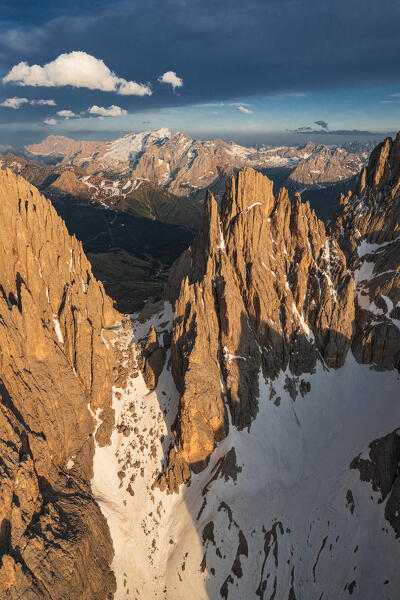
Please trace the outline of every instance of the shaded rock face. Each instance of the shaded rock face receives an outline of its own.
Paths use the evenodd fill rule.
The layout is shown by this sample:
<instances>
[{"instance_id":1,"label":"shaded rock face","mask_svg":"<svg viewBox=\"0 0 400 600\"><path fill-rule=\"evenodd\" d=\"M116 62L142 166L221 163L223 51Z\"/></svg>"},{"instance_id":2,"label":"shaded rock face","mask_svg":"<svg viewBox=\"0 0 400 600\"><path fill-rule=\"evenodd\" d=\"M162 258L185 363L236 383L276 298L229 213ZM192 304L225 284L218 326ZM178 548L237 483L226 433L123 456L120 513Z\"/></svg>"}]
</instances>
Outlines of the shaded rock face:
<instances>
[{"instance_id":1,"label":"shaded rock face","mask_svg":"<svg viewBox=\"0 0 400 600\"><path fill-rule=\"evenodd\" d=\"M165 362L166 354L166 349L160 345L154 326L152 326L149 333L146 343L143 349L140 364L146 385L149 390L153 390L157 387L158 379L162 371Z\"/></svg>"},{"instance_id":2,"label":"shaded rock face","mask_svg":"<svg viewBox=\"0 0 400 600\"><path fill-rule=\"evenodd\" d=\"M350 267L357 257L356 249L364 238L368 243L377 244L393 241L399 236L400 231L399 216L400 178L400 132L394 141L390 137L376 147L371 154L368 166L363 168L360 174L357 186L355 191L341 196L337 210L333 220L334 231L350 260Z\"/></svg>"},{"instance_id":3,"label":"shaded rock face","mask_svg":"<svg viewBox=\"0 0 400 600\"><path fill-rule=\"evenodd\" d=\"M274 379L281 370L295 376L313 372L319 356L330 367L340 367L344 361L352 340L354 324L354 283L347 270L345 258L336 241L328 238L324 227L307 204L303 204L297 194L291 201L283 188L275 198L272 192L272 182L252 169L246 168L229 181L220 211L211 193L206 197L204 227L191 247L178 259L172 268L166 292L167 298L174 306L174 320L171 349L172 373L181 397L176 426L176 445L181 458L195 471L203 469L216 443L227 435L229 419L238 429L249 428L258 411L258 380L260 368L264 378Z\"/></svg>"},{"instance_id":4,"label":"shaded rock face","mask_svg":"<svg viewBox=\"0 0 400 600\"><path fill-rule=\"evenodd\" d=\"M396 537L400 537L400 477L399 473L400 455L400 430L395 430L387 435L372 442L369 446L369 453L368 458L364 459L359 456L352 461L350 467L359 470L361 480L370 482L373 490L381 494L380 502L386 501L384 513L386 519L391 525L396 533Z\"/></svg>"},{"instance_id":5,"label":"shaded rock face","mask_svg":"<svg viewBox=\"0 0 400 600\"><path fill-rule=\"evenodd\" d=\"M372 152L368 166L361 172L356 190L341 197L332 226L332 231L347 256L348 264L354 274L357 297L357 335L354 341L353 350L359 362L374 364L378 368L398 368L400 359L400 271L399 267L400 241L400 133L395 140L388 138Z\"/></svg>"},{"instance_id":6,"label":"shaded rock face","mask_svg":"<svg viewBox=\"0 0 400 600\"><path fill-rule=\"evenodd\" d=\"M353 352L359 362L371 364L375 369L399 369L400 365L400 157L400 132L394 140L388 138L376 147L371 154L368 166L362 170L355 191L341 197L331 229L347 256L349 266L353 272L356 286L356 317L357 331L353 343ZM400 440L397 430L370 443L368 459L356 457L350 466L359 470L361 480L371 482L373 490L381 492L381 501L386 500L385 516L399 537L400 533L400 480L398 476L400 456Z\"/></svg>"},{"instance_id":7,"label":"shaded rock face","mask_svg":"<svg viewBox=\"0 0 400 600\"><path fill-rule=\"evenodd\" d=\"M92 496L90 486L95 441L100 446L107 444L115 421L111 405L112 363L110 351L101 330L114 324L117 316L101 284L96 281L79 242L69 236L65 226L49 202L22 178L7 170L0 172L0 442L1 449L0 546L2 561L0 572L0 596L5 599L30 598L111 598L115 589L115 579L110 567L113 551L107 524Z\"/></svg>"}]
</instances>

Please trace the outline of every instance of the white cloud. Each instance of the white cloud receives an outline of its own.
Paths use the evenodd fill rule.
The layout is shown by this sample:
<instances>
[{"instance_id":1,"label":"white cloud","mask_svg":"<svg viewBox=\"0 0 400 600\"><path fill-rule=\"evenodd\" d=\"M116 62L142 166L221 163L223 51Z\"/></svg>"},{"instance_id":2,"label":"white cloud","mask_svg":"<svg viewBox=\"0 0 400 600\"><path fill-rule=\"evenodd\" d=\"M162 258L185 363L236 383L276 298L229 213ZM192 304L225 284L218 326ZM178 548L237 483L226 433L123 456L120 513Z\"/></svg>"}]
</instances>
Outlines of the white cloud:
<instances>
[{"instance_id":1,"label":"white cloud","mask_svg":"<svg viewBox=\"0 0 400 600\"><path fill-rule=\"evenodd\" d=\"M45 105L54 106L57 104L52 100L41 99L39 100L29 100L26 98L12 97L14 98L9 98L0 103L0 106L12 108L16 110L20 108L23 104L38 105Z\"/></svg>"},{"instance_id":2,"label":"white cloud","mask_svg":"<svg viewBox=\"0 0 400 600\"><path fill-rule=\"evenodd\" d=\"M19 109L21 105L28 103L30 101L26 98L12 97L13 98L8 98L4 100L4 101L0 103L0 106L14 109L15 110Z\"/></svg>"},{"instance_id":3,"label":"white cloud","mask_svg":"<svg viewBox=\"0 0 400 600\"><path fill-rule=\"evenodd\" d=\"M32 86L57 87L69 85L73 87L94 89L126 95L144 96L153 94L149 86L120 78L106 66L104 61L82 51L72 51L72 52L59 55L56 59L42 66L36 64L31 66L26 62L21 62L14 66L3 79L3 83L14 83L21 86Z\"/></svg>"},{"instance_id":4,"label":"white cloud","mask_svg":"<svg viewBox=\"0 0 400 600\"><path fill-rule=\"evenodd\" d=\"M111 117L122 116L127 114L127 110L121 108L120 106L112 105L107 108L102 107L94 105L88 109L88 113L102 117Z\"/></svg>"},{"instance_id":5,"label":"white cloud","mask_svg":"<svg viewBox=\"0 0 400 600\"><path fill-rule=\"evenodd\" d=\"M152 91L148 85L139 84L133 81L127 81L123 79L119 79L119 87L117 93L120 95L134 95L138 96L151 95Z\"/></svg>"},{"instance_id":6,"label":"white cloud","mask_svg":"<svg viewBox=\"0 0 400 600\"><path fill-rule=\"evenodd\" d=\"M162 83L166 83L172 85L173 89L175 90L175 89L183 86L183 79L177 76L175 72L173 71L167 71L162 75L158 77L158 81Z\"/></svg>"},{"instance_id":7,"label":"white cloud","mask_svg":"<svg viewBox=\"0 0 400 600\"><path fill-rule=\"evenodd\" d=\"M41 99L37 100L34 100L30 101L30 104L35 105L41 105L56 106L56 102L54 100L50 99Z\"/></svg>"},{"instance_id":8,"label":"white cloud","mask_svg":"<svg viewBox=\"0 0 400 600\"><path fill-rule=\"evenodd\" d=\"M61 117L67 118L71 118L76 116L74 112L70 110L59 110L61 111L57 111L57 115L58 115Z\"/></svg>"},{"instance_id":9,"label":"white cloud","mask_svg":"<svg viewBox=\"0 0 400 600\"><path fill-rule=\"evenodd\" d=\"M242 105L240 105L235 109L245 114L253 114L254 111L251 110Z\"/></svg>"},{"instance_id":10,"label":"white cloud","mask_svg":"<svg viewBox=\"0 0 400 600\"><path fill-rule=\"evenodd\" d=\"M57 125L58 121L56 119L52 118L47 118L43 121L44 123L44 124L52 126Z\"/></svg>"}]
</instances>

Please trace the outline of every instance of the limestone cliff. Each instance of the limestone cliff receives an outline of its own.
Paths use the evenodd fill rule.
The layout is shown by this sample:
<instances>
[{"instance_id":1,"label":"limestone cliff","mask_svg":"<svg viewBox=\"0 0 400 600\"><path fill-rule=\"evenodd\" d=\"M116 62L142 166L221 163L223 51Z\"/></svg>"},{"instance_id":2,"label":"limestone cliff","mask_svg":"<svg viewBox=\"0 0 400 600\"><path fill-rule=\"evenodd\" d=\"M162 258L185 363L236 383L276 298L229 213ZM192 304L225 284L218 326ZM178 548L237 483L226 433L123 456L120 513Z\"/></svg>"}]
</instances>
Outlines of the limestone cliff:
<instances>
[{"instance_id":1,"label":"limestone cliff","mask_svg":"<svg viewBox=\"0 0 400 600\"><path fill-rule=\"evenodd\" d=\"M2 561L0 572L0 597L8 600L45 598L96 599L112 598L116 580L110 568L113 551L107 524L91 494L90 483L95 442L100 446L108 443L114 420L111 406L112 362L110 351L102 335L103 328L113 325L117 316L101 284L95 280L80 243L70 235L48 200L22 178L8 170L0 172L0 442L1 449L0 546Z\"/></svg>"},{"instance_id":2,"label":"limestone cliff","mask_svg":"<svg viewBox=\"0 0 400 600\"><path fill-rule=\"evenodd\" d=\"M371 155L368 166L362 170L356 190L341 197L332 225L332 231L347 256L349 266L353 272L357 295L357 334L353 347L359 362L372 363L378 368L398 368L400 363L400 272L399 267L400 243L400 132L394 140L388 138L376 147Z\"/></svg>"},{"instance_id":3,"label":"limestone cliff","mask_svg":"<svg viewBox=\"0 0 400 600\"><path fill-rule=\"evenodd\" d=\"M258 410L258 375L260 367L264 378L274 379L280 371L288 369L289 376L296 377L313 372L319 356L328 367L340 367L344 362L352 341L354 322L354 284L346 266L345 258L336 241L327 237L324 225L317 218L307 203L302 203L298 194L290 200L285 188L274 198L270 180L250 168L246 168L230 179L220 210L211 194L207 195L203 229L193 244L173 266L166 294L175 308L171 351L173 377L181 396L176 428L176 444L180 456L194 471L203 470L216 443L227 435L229 419L236 428L249 428Z\"/></svg>"}]
</instances>

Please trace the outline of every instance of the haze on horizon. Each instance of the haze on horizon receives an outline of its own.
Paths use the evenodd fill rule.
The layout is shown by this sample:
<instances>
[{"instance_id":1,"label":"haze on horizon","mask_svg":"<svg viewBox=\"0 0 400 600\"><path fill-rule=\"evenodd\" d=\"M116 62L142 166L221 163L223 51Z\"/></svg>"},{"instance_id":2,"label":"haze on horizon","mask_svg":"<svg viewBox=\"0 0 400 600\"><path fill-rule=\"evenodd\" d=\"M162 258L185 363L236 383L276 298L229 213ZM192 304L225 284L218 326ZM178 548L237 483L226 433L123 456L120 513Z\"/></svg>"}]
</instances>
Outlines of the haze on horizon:
<instances>
[{"instance_id":1,"label":"haze on horizon","mask_svg":"<svg viewBox=\"0 0 400 600\"><path fill-rule=\"evenodd\" d=\"M0 145L18 146L39 141L51 133L89 139L113 139L127 132L166 127L200 138L217 137L242 143L304 143L308 138L318 143L335 143L354 139L375 140L399 130L400 84L398 60L400 45L398 30L400 4L394 0L384 0L378 5L370 0L324 4L313 0L249 0L245 3L234 0L143 0L119 2L68 1L24 0L16 4L1 2L0 21Z\"/></svg>"}]
</instances>

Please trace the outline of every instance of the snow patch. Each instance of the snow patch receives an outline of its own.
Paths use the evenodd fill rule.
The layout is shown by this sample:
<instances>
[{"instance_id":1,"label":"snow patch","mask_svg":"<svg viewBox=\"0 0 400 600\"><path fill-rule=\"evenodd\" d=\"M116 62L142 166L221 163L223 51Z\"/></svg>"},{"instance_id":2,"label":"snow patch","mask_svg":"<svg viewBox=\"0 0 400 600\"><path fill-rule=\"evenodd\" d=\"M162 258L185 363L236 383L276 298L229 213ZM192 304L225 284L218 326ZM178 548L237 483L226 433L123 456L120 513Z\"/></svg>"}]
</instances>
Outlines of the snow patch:
<instances>
[{"instance_id":1,"label":"snow patch","mask_svg":"<svg viewBox=\"0 0 400 600\"><path fill-rule=\"evenodd\" d=\"M62 334L60 325L59 320L58 320L56 315L53 315L54 330L58 339L59 343L63 344L64 342L63 336Z\"/></svg>"}]
</instances>

